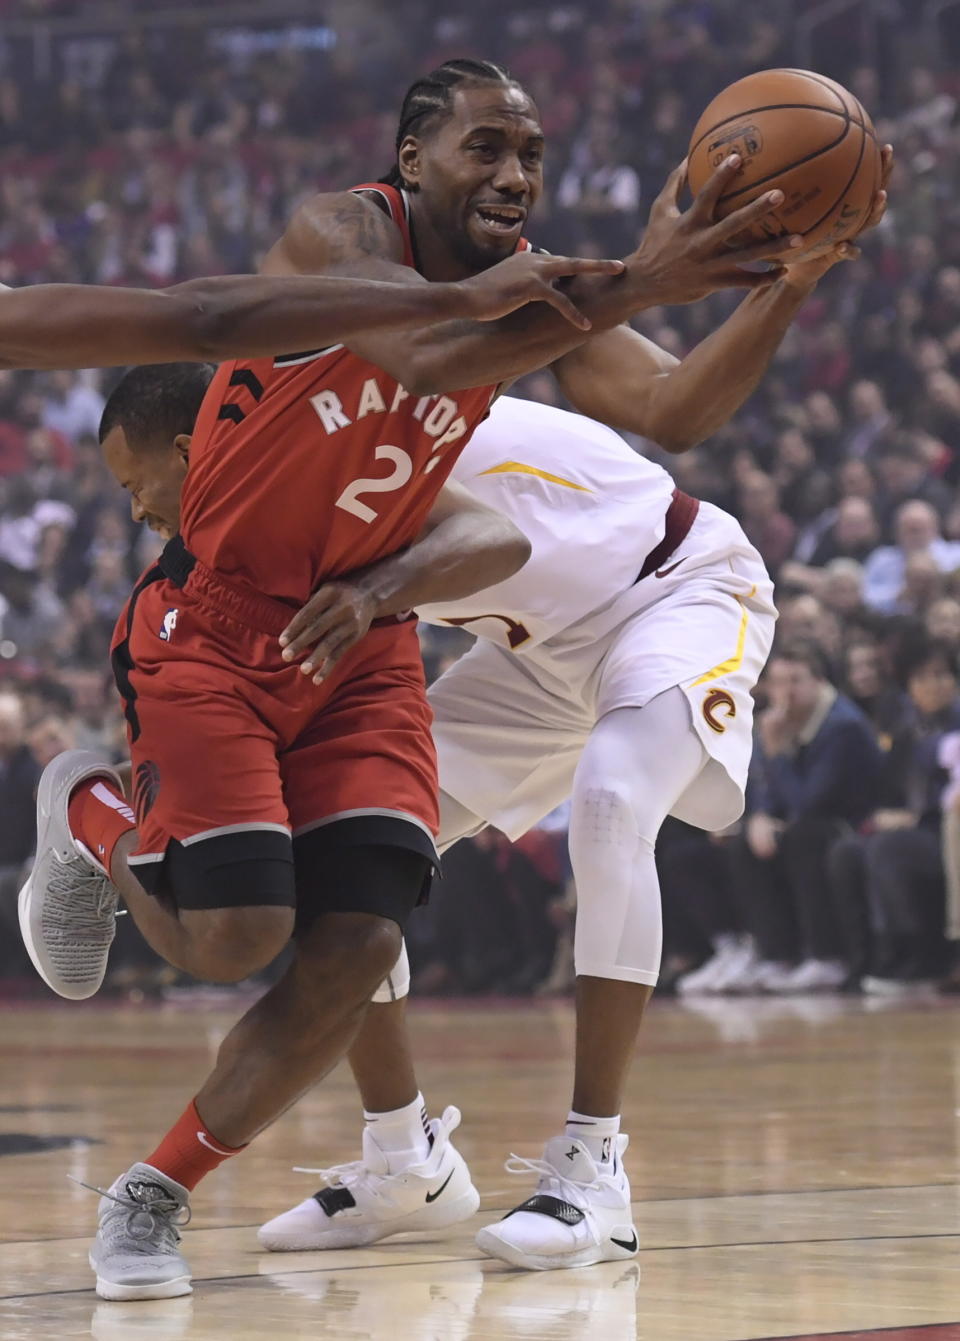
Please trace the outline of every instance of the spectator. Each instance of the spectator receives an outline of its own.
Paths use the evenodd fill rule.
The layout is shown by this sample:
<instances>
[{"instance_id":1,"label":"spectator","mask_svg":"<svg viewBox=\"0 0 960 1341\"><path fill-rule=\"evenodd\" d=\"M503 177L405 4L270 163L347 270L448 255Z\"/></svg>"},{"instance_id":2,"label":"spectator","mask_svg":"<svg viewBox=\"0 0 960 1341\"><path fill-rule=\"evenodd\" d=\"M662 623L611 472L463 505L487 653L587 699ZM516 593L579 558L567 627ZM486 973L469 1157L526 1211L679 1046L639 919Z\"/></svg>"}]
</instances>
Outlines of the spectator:
<instances>
[{"instance_id":1,"label":"spectator","mask_svg":"<svg viewBox=\"0 0 960 1341\"><path fill-rule=\"evenodd\" d=\"M894 996L939 976L947 969L944 933L944 883L941 829L941 802L946 776L940 763L941 743L947 733L960 730L960 706L956 670L950 651L943 646L921 642L908 651L902 671L908 695L904 719L894 734L884 769L880 806L871 817L867 834L844 838L831 855L831 871L836 892L848 907L848 924L861 926L861 943L854 960L870 969L862 979L865 993Z\"/></svg>"},{"instance_id":2,"label":"spectator","mask_svg":"<svg viewBox=\"0 0 960 1341\"><path fill-rule=\"evenodd\" d=\"M853 384L848 395L852 423L845 445L846 454L855 458L869 457L876 445L890 427L893 421L882 389L874 381L862 380Z\"/></svg>"},{"instance_id":3,"label":"spectator","mask_svg":"<svg viewBox=\"0 0 960 1341\"><path fill-rule=\"evenodd\" d=\"M885 754L891 746L893 735L899 728L904 715L904 698L899 689L891 684L885 674L879 648L871 641L851 643L846 649L842 690L860 710L873 726L879 747Z\"/></svg>"},{"instance_id":4,"label":"spectator","mask_svg":"<svg viewBox=\"0 0 960 1341\"><path fill-rule=\"evenodd\" d=\"M104 397L88 378L73 372L60 372L50 373L42 411L42 426L53 430L72 443L86 435L96 437L105 401Z\"/></svg>"},{"instance_id":5,"label":"spectator","mask_svg":"<svg viewBox=\"0 0 960 1341\"><path fill-rule=\"evenodd\" d=\"M912 499L920 499L932 504L942 521L952 502L951 490L940 480L930 477L931 462L925 455L917 435L900 435L878 447L875 456L880 488L877 504L882 528L886 534L890 531L897 509L905 502Z\"/></svg>"},{"instance_id":6,"label":"spectator","mask_svg":"<svg viewBox=\"0 0 960 1341\"><path fill-rule=\"evenodd\" d=\"M782 564L792 551L796 533L796 526L781 509L778 489L773 477L754 469L741 482L738 493L740 517L746 534L760 553L774 578Z\"/></svg>"},{"instance_id":7,"label":"spectator","mask_svg":"<svg viewBox=\"0 0 960 1341\"><path fill-rule=\"evenodd\" d=\"M636 219L640 201L640 182L636 171L616 155L612 128L603 128L594 134L581 152L575 152L574 161L561 176L557 192L557 203L563 209L576 212L589 228L592 236L596 238L604 254L619 255L629 252L635 241Z\"/></svg>"},{"instance_id":8,"label":"spectator","mask_svg":"<svg viewBox=\"0 0 960 1341\"><path fill-rule=\"evenodd\" d=\"M905 598L908 563L921 556L929 557L937 571L948 574L960 567L960 543L946 540L942 537L936 512L929 503L917 500L901 504L895 515L894 526L896 544L878 548L867 561L865 573L865 598L868 605L885 613L901 613L910 610Z\"/></svg>"},{"instance_id":9,"label":"spectator","mask_svg":"<svg viewBox=\"0 0 960 1341\"><path fill-rule=\"evenodd\" d=\"M824 515L825 527L812 550L807 546L805 552L797 551L797 559L819 569L838 557L865 563L879 543L880 535L879 525L873 506L865 498L850 497L842 500L834 511ZM793 583L799 580L792 576L788 579ZM794 565L790 564L790 573L794 573ZM807 580L800 585L809 585Z\"/></svg>"},{"instance_id":10,"label":"spectator","mask_svg":"<svg viewBox=\"0 0 960 1341\"><path fill-rule=\"evenodd\" d=\"M871 727L860 710L828 682L821 654L813 645L793 644L773 653L765 679L769 705L760 715L748 799L745 835L733 844L734 887L742 905L743 922L754 941L755 955L729 987L783 992L837 989L849 975L843 928L827 877L827 851L850 826L858 825L875 807L882 760Z\"/></svg>"}]
</instances>

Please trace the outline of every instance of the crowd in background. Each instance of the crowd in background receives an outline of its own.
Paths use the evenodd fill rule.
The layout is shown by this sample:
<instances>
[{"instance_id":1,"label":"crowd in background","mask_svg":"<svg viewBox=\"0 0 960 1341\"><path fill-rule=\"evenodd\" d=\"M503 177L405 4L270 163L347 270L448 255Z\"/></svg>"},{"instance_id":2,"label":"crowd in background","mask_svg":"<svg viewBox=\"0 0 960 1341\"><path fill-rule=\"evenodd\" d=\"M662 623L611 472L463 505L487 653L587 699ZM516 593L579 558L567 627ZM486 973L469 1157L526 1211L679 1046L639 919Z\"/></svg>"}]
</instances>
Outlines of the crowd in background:
<instances>
[{"instance_id":1,"label":"crowd in background","mask_svg":"<svg viewBox=\"0 0 960 1341\"><path fill-rule=\"evenodd\" d=\"M207 24L136 25L137 5L74 0L3 0L0 29L0 281L14 286L53 280L158 286L194 276L252 270L304 195L373 178L390 168L399 100L411 78L448 56L468 54L501 60L535 95L548 138L547 191L529 233L552 251L627 254L705 103L727 82L755 69L809 60L856 91L898 153L888 215L857 261L832 272L798 316L760 389L727 428L688 455L663 459L683 489L735 512L778 582L778 652L760 690L758 744L744 824L717 839L669 823L660 850L666 914L666 979L685 992L857 988L890 993L953 977L960 926L944 875L960 845L941 815L957 804L948 782L960 759L949 733L960 729L960 81L955 20L947 13L936 49L920 40L913 5L889 3L868 63L853 31L828 26L801 52L794 23L810 6L775 0L748 13L736 0L608 0L547 4L513 0L329 4L309 20L233 21L226 3ZM101 465L95 433L114 372L0 375L0 923L12 919L9 893L31 848L30 797L38 771L58 750L78 744L122 753L123 729L105 658L110 632L135 575L156 551ZM569 984L572 901L561 818L513 848L493 833L448 859L448 892L414 932L413 952L425 989L524 991ZM729 294L686 308L643 312L635 327L680 357L725 319L738 297ZM427 666L434 675L464 643L425 632ZM527 396L555 400L553 380L536 374L521 386ZM23 19L52 20L43 45ZM103 19L59 32L57 19ZM655 444L635 442L636 449L661 460Z\"/></svg>"}]
</instances>

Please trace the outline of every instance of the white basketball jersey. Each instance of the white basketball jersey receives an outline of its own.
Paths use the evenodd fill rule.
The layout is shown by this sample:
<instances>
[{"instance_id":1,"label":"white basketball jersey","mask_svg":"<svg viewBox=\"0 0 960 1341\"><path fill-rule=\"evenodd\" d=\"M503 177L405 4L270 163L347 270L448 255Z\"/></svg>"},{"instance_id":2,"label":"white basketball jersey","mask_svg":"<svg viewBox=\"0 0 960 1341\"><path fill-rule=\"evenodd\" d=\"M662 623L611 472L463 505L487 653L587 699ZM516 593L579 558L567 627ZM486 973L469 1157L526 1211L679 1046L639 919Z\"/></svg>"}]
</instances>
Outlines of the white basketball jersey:
<instances>
[{"instance_id":1,"label":"white basketball jersey","mask_svg":"<svg viewBox=\"0 0 960 1341\"><path fill-rule=\"evenodd\" d=\"M675 485L663 469L634 452L615 432L583 416L513 397L501 397L460 456L451 476L479 499L509 517L530 540L533 553L525 566L511 578L462 601L418 607L419 618L431 623L457 626L518 652L545 641L615 600L635 583L646 556L663 539L666 515Z\"/></svg>"}]
</instances>

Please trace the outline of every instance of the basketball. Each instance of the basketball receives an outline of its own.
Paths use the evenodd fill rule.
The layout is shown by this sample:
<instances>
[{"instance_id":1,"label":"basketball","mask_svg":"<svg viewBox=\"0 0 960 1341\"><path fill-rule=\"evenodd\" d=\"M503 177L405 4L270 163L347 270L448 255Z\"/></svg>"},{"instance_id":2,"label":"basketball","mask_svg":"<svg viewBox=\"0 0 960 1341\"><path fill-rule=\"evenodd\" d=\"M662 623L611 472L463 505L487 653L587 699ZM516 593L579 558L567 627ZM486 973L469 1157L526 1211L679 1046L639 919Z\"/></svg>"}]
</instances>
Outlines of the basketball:
<instances>
[{"instance_id":1,"label":"basketball","mask_svg":"<svg viewBox=\"0 0 960 1341\"><path fill-rule=\"evenodd\" d=\"M771 69L750 75L728 86L709 104L694 129L689 148L688 182L695 196L726 157L735 152L742 157L742 167L717 204L716 217L721 219L774 188L782 190L785 198L781 206L732 241L732 246L790 234L802 235L807 245L790 258L813 256L857 235L869 217L872 202L881 180L881 156L873 124L860 102L843 86L824 76L805 70Z\"/></svg>"}]
</instances>

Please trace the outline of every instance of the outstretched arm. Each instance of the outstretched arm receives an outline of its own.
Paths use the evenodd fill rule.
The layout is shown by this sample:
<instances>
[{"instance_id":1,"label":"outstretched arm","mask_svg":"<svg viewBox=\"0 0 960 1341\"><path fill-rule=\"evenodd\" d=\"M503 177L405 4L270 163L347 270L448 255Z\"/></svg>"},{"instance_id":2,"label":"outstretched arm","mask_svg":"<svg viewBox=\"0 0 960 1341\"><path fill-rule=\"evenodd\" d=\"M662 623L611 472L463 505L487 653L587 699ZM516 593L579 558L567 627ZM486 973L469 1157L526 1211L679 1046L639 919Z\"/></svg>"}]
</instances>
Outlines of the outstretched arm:
<instances>
[{"instance_id":1,"label":"outstretched arm","mask_svg":"<svg viewBox=\"0 0 960 1341\"><path fill-rule=\"evenodd\" d=\"M286 661L304 657L300 670L319 683L339 658L365 634L373 620L435 602L457 600L505 580L521 568L530 556L530 543L512 521L474 498L464 487L448 481L438 498L421 533L411 546L361 570L324 584L294 617L281 638Z\"/></svg>"},{"instance_id":2,"label":"outstretched arm","mask_svg":"<svg viewBox=\"0 0 960 1341\"><path fill-rule=\"evenodd\" d=\"M464 315L489 322L533 299L555 305L561 324L584 322L568 297L551 286L557 275L614 271L620 262L519 257L461 283L411 285L404 279L369 279L338 276L231 276L194 280L161 291L63 284L42 285L0 292L0 368L56 369L266 356L343 341L370 329L397 331Z\"/></svg>"},{"instance_id":3,"label":"outstretched arm","mask_svg":"<svg viewBox=\"0 0 960 1341\"><path fill-rule=\"evenodd\" d=\"M757 387L796 313L812 289L780 279L768 288L749 294L726 321L680 361L626 325L585 344L552 365L563 393L577 410L612 427L641 435L673 453L681 453L697 445L729 421Z\"/></svg>"},{"instance_id":4,"label":"outstretched arm","mask_svg":"<svg viewBox=\"0 0 960 1341\"><path fill-rule=\"evenodd\" d=\"M729 421L759 384L795 316L827 270L839 261L857 258L858 250L852 243L842 243L820 256L786 264L769 287L750 293L728 319L680 361L625 325L584 343L553 365L564 394L579 411L612 426L643 435L675 454L691 449ZM886 207L886 186L893 164L892 148L883 148L883 171L881 187L866 225L868 229L880 222Z\"/></svg>"},{"instance_id":5,"label":"outstretched arm","mask_svg":"<svg viewBox=\"0 0 960 1341\"><path fill-rule=\"evenodd\" d=\"M773 190L719 223L713 220L718 198L740 166L735 156L720 167L685 214L677 203L685 180L685 164L675 171L653 207L644 239L621 275L580 275L565 290L592 324L591 335L617 326L640 309L664 303L687 303L724 287L763 288L775 277L741 269L744 263L788 254L794 240L787 238L731 249L730 240L769 213L783 197ZM409 392L422 395L507 381L551 363L577 347L587 336L541 303L484 326L474 321L441 322L415 330L402 341L373 330L346 342L353 351L391 373ZM426 286L424 279L402 264L402 244L396 225L371 201L349 193L314 197L303 206L264 264L267 274L346 273L405 279L412 286Z\"/></svg>"}]
</instances>

